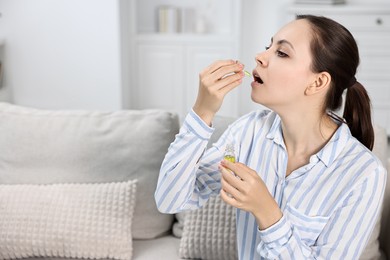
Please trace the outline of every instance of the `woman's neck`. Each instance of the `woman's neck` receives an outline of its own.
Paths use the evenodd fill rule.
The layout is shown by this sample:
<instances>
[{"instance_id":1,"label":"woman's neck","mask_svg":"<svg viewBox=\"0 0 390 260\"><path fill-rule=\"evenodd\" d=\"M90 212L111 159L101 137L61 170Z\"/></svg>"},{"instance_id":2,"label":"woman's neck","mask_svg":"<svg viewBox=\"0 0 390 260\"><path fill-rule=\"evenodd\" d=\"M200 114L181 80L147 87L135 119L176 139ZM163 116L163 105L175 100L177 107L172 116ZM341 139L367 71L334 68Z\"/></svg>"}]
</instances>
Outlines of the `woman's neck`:
<instances>
[{"instance_id":1,"label":"woman's neck","mask_svg":"<svg viewBox=\"0 0 390 260\"><path fill-rule=\"evenodd\" d=\"M292 156L309 157L318 152L331 138L339 126L326 114L320 113L322 114L310 113L300 114L296 113L292 116L290 112L288 115L280 115L282 122L282 129L284 141L290 158Z\"/></svg>"}]
</instances>

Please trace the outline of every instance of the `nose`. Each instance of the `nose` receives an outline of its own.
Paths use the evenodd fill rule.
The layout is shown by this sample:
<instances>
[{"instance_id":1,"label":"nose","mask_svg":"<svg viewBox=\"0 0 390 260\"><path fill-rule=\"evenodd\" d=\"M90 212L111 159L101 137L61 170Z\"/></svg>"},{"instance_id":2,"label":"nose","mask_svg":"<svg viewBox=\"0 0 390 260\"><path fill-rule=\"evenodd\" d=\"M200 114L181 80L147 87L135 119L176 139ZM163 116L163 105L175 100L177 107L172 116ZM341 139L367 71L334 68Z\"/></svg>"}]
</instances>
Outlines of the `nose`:
<instances>
[{"instance_id":1,"label":"nose","mask_svg":"<svg viewBox=\"0 0 390 260\"><path fill-rule=\"evenodd\" d=\"M268 65L268 61L266 56L267 51L262 51L264 52L259 53L255 56L255 60L258 65L262 66L266 66Z\"/></svg>"}]
</instances>

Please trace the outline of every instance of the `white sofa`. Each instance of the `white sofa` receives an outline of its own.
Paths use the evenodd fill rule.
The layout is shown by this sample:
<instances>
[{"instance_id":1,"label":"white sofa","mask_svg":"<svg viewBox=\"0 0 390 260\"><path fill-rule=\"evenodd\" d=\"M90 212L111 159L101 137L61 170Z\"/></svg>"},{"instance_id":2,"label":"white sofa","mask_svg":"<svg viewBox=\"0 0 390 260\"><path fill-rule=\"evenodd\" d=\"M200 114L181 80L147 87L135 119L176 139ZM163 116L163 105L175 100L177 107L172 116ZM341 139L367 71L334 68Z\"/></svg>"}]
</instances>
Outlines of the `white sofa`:
<instances>
[{"instance_id":1,"label":"white sofa","mask_svg":"<svg viewBox=\"0 0 390 260\"><path fill-rule=\"evenodd\" d=\"M191 219L187 214L167 215L159 213L156 208L153 196L161 163L169 145L180 128L177 115L166 111L157 110L104 112L100 111L51 111L17 106L0 102L0 194L11 194L12 205L0 197L0 259L14 258L57 258L98 257L105 254L104 250L110 240L118 240L109 245L115 248L121 243L126 248L134 260L181 259L180 255L188 255L185 247L192 247L191 251L198 251L200 258L214 254L213 250L221 249L219 242L233 241L230 245L234 247L234 226L219 225L218 221L235 223L229 209L223 209L223 216L216 217L220 212L210 210L198 214L198 223L191 223L196 219L193 214ZM70 202L57 194L64 191L56 188L57 183L85 184L92 189L97 185L100 189L109 183L123 182L136 179L136 190L131 213L121 213L120 206L100 209L106 214L98 225L91 215L85 222L80 221L85 215L89 205ZM386 195L381 226L373 233L373 237L380 237L380 247L375 238L366 251L375 259L387 259L385 255L390 256L390 228L389 215L390 190L388 186ZM53 213L51 208L40 203L36 205L34 200L29 200L31 208L26 217L21 218L24 206L18 207L19 197L31 197L30 191L36 193L41 186L53 188L43 199L48 197L62 207L69 217L61 220L64 226L55 223L60 216ZM99 237L103 232L91 232L105 224L104 219L112 217L110 221L116 224L105 227L115 230L125 225L125 232L112 239L109 233L96 243L102 248L94 248L86 242L84 247L72 243L72 235L76 237L82 246L84 236L92 241L95 236ZM383 128L375 127L376 137L374 151L383 162L387 164L387 138ZM233 119L219 117L213 122L216 129L210 142L214 142ZM216 231L200 234L194 227L213 225ZM105 197L89 201L101 208ZM126 257L115 256L115 252L105 256L109 258L125 259ZM70 223L74 224L75 234L65 228ZM124 195L114 189L113 194L119 197ZM221 212L223 206L216 201L216 206ZM21 185L23 192L14 188ZM218 232L230 233L221 236Z\"/></svg>"}]
</instances>

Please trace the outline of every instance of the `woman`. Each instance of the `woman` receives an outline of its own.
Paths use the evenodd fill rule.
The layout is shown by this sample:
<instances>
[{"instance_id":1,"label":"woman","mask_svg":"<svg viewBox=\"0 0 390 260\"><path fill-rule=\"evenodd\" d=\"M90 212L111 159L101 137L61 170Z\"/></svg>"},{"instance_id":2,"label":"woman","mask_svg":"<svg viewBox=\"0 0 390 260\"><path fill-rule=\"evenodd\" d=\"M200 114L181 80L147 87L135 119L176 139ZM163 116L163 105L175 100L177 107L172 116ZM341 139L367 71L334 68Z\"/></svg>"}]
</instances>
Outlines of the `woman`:
<instances>
[{"instance_id":1,"label":"woman","mask_svg":"<svg viewBox=\"0 0 390 260\"><path fill-rule=\"evenodd\" d=\"M380 211L386 179L386 171L371 152L374 139L370 113L370 102L364 87L356 81L355 74L359 61L358 48L352 35L341 25L327 18L306 15L301 16L281 29L272 39L270 46L256 57L257 66L253 71L252 100L267 107L273 111L256 111L242 117L232 124L213 147L205 152L206 145L213 131L212 120L221 105L225 95L240 84L244 76L242 64L232 61L217 61L201 72L198 97L192 111L187 115L180 132L170 147L162 166L155 195L159 211L170 213L199 208L212 196L220 195L225 202L237 208L237 244L240 259L358 259L366 244ZM237 164L223 159L224 148L229 144L233 144L237 155ZM333 113L342 105L342 93L347 89L344 120Z\"/></svg>"}]
</instances>

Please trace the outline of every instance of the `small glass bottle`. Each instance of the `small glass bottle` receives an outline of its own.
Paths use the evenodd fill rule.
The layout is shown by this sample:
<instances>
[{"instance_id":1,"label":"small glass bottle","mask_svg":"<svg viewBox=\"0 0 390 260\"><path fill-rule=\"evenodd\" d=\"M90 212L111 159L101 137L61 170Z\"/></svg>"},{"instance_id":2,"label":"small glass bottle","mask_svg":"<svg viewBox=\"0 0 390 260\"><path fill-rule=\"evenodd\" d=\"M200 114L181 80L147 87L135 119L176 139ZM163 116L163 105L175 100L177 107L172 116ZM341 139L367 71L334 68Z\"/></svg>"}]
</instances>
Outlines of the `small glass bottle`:
<instances>
[{"instance_id":1,"label":"small glass bottle","mask_svg":"<svg viewBox=\"0 0 390 260\"><path fill-rule=\"evenodd\" d=\"M224 159L234 163L236 162L236 158L235 154L234 145L230 143L228 144L227 144L225 148Z\"/></svg>"}]
</instances>

